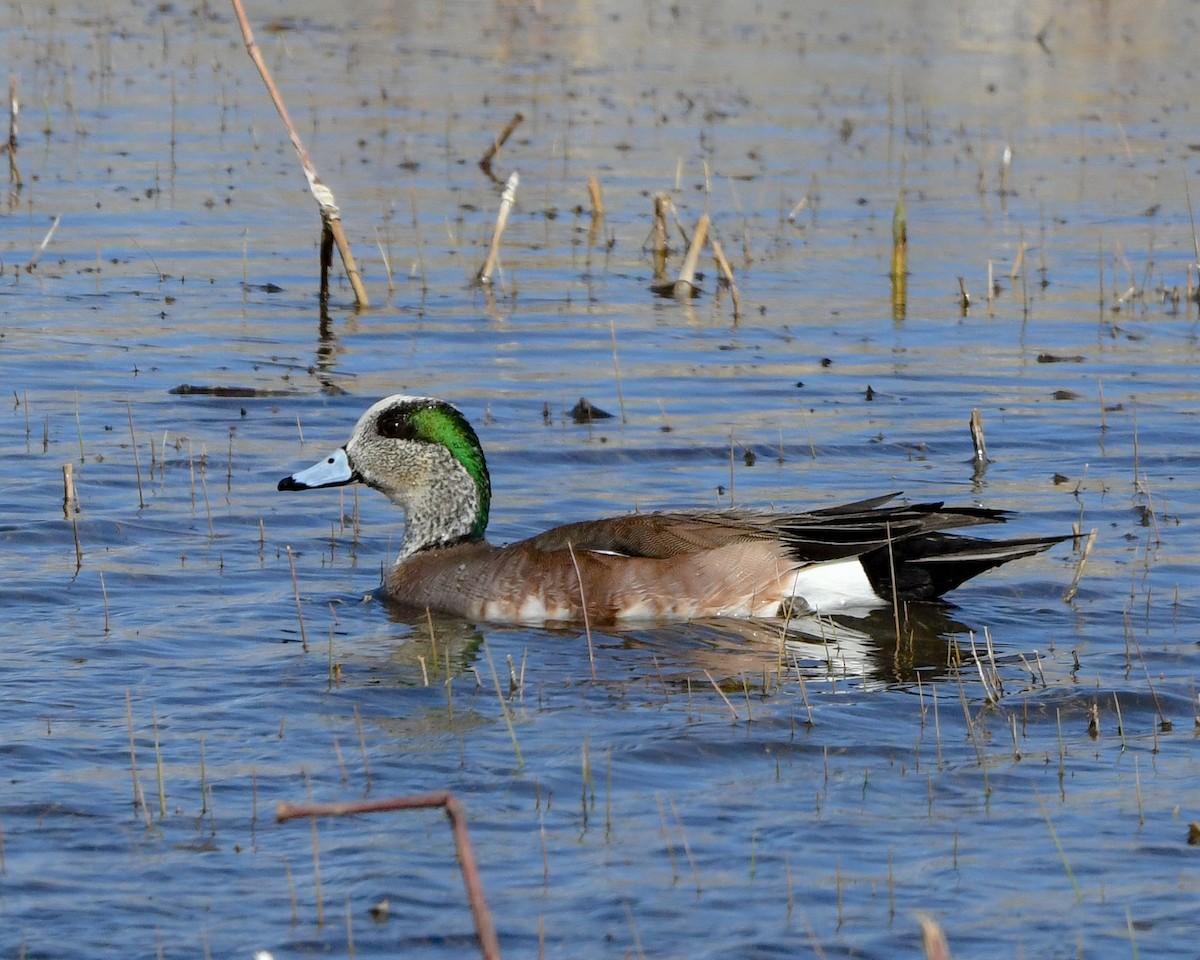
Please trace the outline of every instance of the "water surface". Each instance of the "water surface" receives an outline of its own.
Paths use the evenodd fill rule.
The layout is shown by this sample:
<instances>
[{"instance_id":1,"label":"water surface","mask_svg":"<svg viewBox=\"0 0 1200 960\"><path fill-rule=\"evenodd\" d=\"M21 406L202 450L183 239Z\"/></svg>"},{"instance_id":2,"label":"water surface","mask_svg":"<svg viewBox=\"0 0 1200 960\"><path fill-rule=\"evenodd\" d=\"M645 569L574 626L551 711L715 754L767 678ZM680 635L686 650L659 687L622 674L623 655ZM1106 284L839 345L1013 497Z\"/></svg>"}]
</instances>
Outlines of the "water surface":
<instances>
[{"instance_id":1,"label":"water surface","mask_svg":"<svg viewBox=\"0 0 1200 960\"><path fill-rule=\"evenodd\" d=\"M340 281L324 316L317 299L318 219L287 140L223 5L2 5L9 65L21 95L20 188L10 190L0 233L0 445L0 605L7 625L0 755L0 943L10 956L465 955L476 947L449 834L438 812L319 822L319 892L309 827L273 823L273 803L451 790L462 799L506 955L892 957L919 949L915 912L932 914L961 956L1193 956L1197 869L1186 831L1196 811L1196 305L1186 298L1194 245L1186 184L1198 182L1189 67L1196 13L1186 4L1014 6L718 4L357 3L348 13L304 1L251 9L259 42L320 172L335 192L374 304L360 313ZM823 644L780 645L771 629L698 624L594 634L520 629L406 620L372 594L402 535L397 512L372 491L278 495L276 481L340 443L367 404L396 391L432 393L460 404L484 439L496 493L491 535L501 541L606 512L679 506L823 504L892 490L1013 510L1012 536L1098 531L1075 600L1062 601L1080 556L1071 543L967 585L947 608L913 610L899 640L887 615ZM737 270L741 317L706 262L702 296L686 305L653 296L648 240L654 191L669 191L687 229L705 212ZM522 177L494 291L474 289L501 190L476 163L515 111L526 116L492 169ZM909 237L908 309L895 313L888 278L894 205L904 191ZM980 409L993 463L973 477L967 417ZM581 395L618 416L582 427L565 415ZM597 176L607 213L593 235L585 185ZM72 464L80 511L64 520L61 469ZM172 393L181 384L249 389L252 397ZM33 270L24 270L56 216L63 220Z\"/></svg>"}]
</instances>

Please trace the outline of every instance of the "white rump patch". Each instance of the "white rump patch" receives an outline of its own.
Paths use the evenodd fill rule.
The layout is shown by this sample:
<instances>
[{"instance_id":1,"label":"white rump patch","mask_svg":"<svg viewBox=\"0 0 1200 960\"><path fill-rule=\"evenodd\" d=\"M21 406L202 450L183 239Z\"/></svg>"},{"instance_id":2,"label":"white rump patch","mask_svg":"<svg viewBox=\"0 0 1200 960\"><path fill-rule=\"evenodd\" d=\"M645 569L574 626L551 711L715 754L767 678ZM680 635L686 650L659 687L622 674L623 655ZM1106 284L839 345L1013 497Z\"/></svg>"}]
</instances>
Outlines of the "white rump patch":
<instances>
[{"instance_id":1,"label":"white rump patch","mask_svg":"<svg viewBox=\"0 0 1200 960\"><path fill-rule=\"evenodd\" d=\"M821 613L830 613L853 607L873 607L885 602L873 589L859 560L853 557L844 559L812 564L797 570L787 591L793 598L803 601L809 609Z\"/></svg>"}]
</instances>

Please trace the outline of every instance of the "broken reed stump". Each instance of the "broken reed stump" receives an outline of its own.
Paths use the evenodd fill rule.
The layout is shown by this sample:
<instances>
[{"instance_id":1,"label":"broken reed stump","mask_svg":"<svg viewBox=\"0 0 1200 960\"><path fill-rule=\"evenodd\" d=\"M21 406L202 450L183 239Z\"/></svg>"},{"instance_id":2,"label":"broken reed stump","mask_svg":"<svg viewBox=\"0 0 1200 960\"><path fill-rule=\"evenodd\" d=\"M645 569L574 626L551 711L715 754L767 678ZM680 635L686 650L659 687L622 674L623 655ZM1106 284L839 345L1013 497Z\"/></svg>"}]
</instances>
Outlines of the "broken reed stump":
<instances>
[{"instance_id":1,"label":"broken reed stump","mask_svg":"<svg viewBox=\"0 0 1200 960\"><path fill-rule=\"evenodd\" d=\"M701 251L706 240L710 223L710 217L706 214L702 214L698 221L690 245L679 274L673 288L673 295L678 299L685 299L699 295L699 290L695 283L695 273Z\"/></svg>"},{"instance_id":2,"label":"broken reed stump","mask_svg":"<svg viewBox=\"0 0 1200 960\"><path fill-rule=\"evenodd\" d=\"M603 199L599 183L595 175L590 175L587 182L587 186L591 208L591 216L588 234L588 246L592 248L596 244L601 226L604 220L605 213Z\"/></svg>"},{"instance_id":3,"label":"broken reed stump","mask_svg":"<svg viewBox=\"0 0 1200 960\"><path fill-rule=\"evenodd\" d=\"M510 213L515 201L516 190L519 185L519 174L514 171L509 177L503 192L491 243L485 262L476 275L476 283L489 286L492 282L492 277L499 259L499 249L502 236L507 224Z\"/></svg>"},{"instance_id":4,"label":"broken reed stump","mask_svg":"<svg viewBox=\"0 0 1200 960\"><path fill-rule=\"evenodd\" d=\"M496 155L506 142L516 128L524 119L523 113L517 112L501 132L494 140L479 162L479 166L496 184L501 182L492 171L492 163Z\"/></svg>"},{"instance_id":5,"label":"broken reed stump","mask_svg":"<svg viewBox=\"0 0 1200 960\"><path fill-rule=\"evenodd\" d=\"M735 282L732 268L724 254L723 248L715 236L711 240L711 245L719 276L727 285L730 291L733 304L733 319L736 324L741 318L740 295Z\"/></svg>"},{"instance_id":6,"label":"broken reed stump","mask_svg":"<svg viewBox=\"0 0 1200 960\"><path fill-rule=\"evenodd\" d=\"M653 246L654 282L658 283L662 281L665 275L666 261L668 253L666 214L672 204L669 195L662 192L654 193L654 217L652 230Z\"/></svg>"},{"instance_id":7,"label":"broken reed stump","mask_svg":"<svg viewBox=\"0 0 1200 960\"><path fill-rule=\"evenodd\" d=\"M981 417L978 408L972 409L969 425L974 452L973 456L973 479L977 480L981 479L986 470L989 461L987 454Z\"/></svg>"},{"instance_id":8,"label":"broken reed stump","mask_svg":"<svg viewBox=\"0 0 1200 960\"><path fill-rule=\"evenodd\" d=\"M321 299L323 304L328 298L328 262L325 258L326 251L336 244L342 259L348 279L354 292L356 307L365 308L369 303L363 282L341 224L340 212L332 192L321 180L311 159L299 136L257 44L240 0L232 0L248 53L258 69L270 96L287 130L322 218L322 248Z\"/></svg>"},{"instance_id":9,"label":"broken reed stump","mask_svg":"<svg viewBox=\"0 0 1200 960\"><path fill-rule=\"evenodd\" d=\"M600 186L596 177L592 174L588 179L587 185L590 203L591 203L591 214L594 219L602 219L605 214L604 205Z\"/></svg>"},{"instance_id":10,"label":"broken reed stump","mask_svg":"<svg viewBox=\"0 0 1200 960\"><path fill-rule=\"evenodd\" d=\"M893 320L905 319L907 303L907 235L906 212L904 190L901 191L894 210L892 226L893 244L890 276L891 280Z\"/></svg>"},{"instance_id":11,"label":"broken reed stump","mask_svg":"<svg viewBox=\"0 0 1200 960\"><path fill-rule=\"evenodd\" d=\"M482 957L486 960L500 960L500 949L494 923L487 904L478 868L470 841L464 806L448 790L430 793L379 800L321 804L293 804L281 801L276 808L276 821L281 822L302 817L343 816L368 813L443 807L450 821L467 896L474 920Z\"/></svg>"}]
</instances>

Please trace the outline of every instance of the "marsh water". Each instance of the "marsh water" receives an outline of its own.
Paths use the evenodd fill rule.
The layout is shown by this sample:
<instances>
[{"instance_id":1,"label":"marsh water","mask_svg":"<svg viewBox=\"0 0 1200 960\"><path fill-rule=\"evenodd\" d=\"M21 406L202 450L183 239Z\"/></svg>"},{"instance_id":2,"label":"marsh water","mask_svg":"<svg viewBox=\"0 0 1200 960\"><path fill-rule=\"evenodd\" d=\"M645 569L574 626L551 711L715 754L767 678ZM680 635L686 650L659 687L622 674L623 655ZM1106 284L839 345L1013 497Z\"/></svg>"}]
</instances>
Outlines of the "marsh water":
<instances>
[{"instance_id":1,"label":"marsh water","mask_svg":"<svg viewBox=\"0 0 1200 960\"><path fill-rule=\"evenodd\" d=\"M481 877L508 957L916 956L925 913L962 957L1196 957L1200 850L1186 842L1200 811L1197 755L1197 315L1191 193L1200 182L1194 70L1195 8L1187 3L504 3L248 3L258 42L322 178L334 191L372 302L360 311L339 271L326 311L318 303L319 218L288 140L226 4L2 3L5 62L21 103L15 185L0 215L0 636L0 952L9 957L471 956L477 949L448 826L436 810L275 824L274 804L452 791L465 805ZM370 402L402 390L452 399L478 426L496 491L490 536L506 542L563 521L655 507L823 505L889 491L1011 510L1011 536L1081 533L1080 539L969 583L941 605L834 626L780 644L778 625L688 624L592 633L516 628L409 617L374 594L403 533L399 512L371 490L278 494L276 481L339 445ZM649 243L654 193L668 193L687 232L705 212L736 273L740 312L706 255L697 299L656 297ZM474 286L510 172L521 178L493 287ZM888 277L899 198L908 220L907 304L896 307ZM977 471L967 425L979 410L991 463ZM477 162L516 112L524 118L485 172ZM587 425L569 416L581 396L614 416ZM1097 533L1073 598L1064 601L1091 530ZM70 465L79 505L64 512L63 465ZM602 188L604 219L593 222L588 177ZM672 221L670 272L684 247Z\"/></svg>"}]
</instances>

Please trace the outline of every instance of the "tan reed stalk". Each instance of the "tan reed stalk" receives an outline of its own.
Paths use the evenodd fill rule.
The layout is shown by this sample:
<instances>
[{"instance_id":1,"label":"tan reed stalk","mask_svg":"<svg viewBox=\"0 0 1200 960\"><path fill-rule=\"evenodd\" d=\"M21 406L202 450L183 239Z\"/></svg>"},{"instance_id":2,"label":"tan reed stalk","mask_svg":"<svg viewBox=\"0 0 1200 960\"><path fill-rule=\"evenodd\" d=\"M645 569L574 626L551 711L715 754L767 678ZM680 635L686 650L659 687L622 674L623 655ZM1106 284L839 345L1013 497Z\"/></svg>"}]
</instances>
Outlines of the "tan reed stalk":
<instances>
[{"instance_id":1,"label":"tan reed stalk","mask_svg":"<svg viewBox=\"0 0 1200 960\"><path fill-rule=\"evenodd\" d=\"M390 257L380 237L378 228L376 226L375 230L376 242L385 270L387 277L389 294L395 291L395 285L394 276L392 267Z\"/></svg>"},{"instance_id":2,"label":"tan reed stalk","mask_svg":"<svg viewBox=\"0 0 1200 960\"><path fill-rule=\"evenodd\" d=\"M207 490L206 476L207 474L207 454L203 450L200 469L200 475L201 487L209 530L210 539L215 539L215 531L210 502Z\"/></svg>"},{"instance_id":3,"label":"tan reed stalk","mask_svg":"<svg viewBox=\"0 0 1200 960\"><path fill-rule=\"evenodd\" d=\"M633 915L632 910L627 899L622 902L626 914L630 929L634 950L634 954L641 960L646 960L646 956L642 947ZM626 955L629 955L628 950Z\"/></svg>"},{"instance_id":4,"label":"tan reed stalk","mask_svg":"<svg viewBox=\"0 0 1200 960\"><path fill-rule=\"evenodd\" d=\"M288 860L285 855L283 860L288 889L291 908L291 921L293 926L297 925L299 918L298 898L297 896L293 874Z\"/></svg>"},{"instance_id":5,"label":"tan reed stalk","mask_svg":"<svg viewBox=\"0 0 1200 960\"><path fill-rule=\"evenodd\" d=\"M293 582L294 594L297 612L299 628L302 645L304 652L308 651L302 604L294 561L294 555L290 545L286 545L286 551L289 561L289 565Z\"/></svg>"},{"instance_id":6,"label":"tan reed stalk","mask_svg":"<svg viewBox=\"0 0 1200 960\"><path fill-rule=\"evenodd\" d=\"M1063 847L1036 786L1031 786L1039 809L1042 814L1053 842L1062 862L1066 874L1070 882L1076 897L1076 903L1082 902L1083 897L1082 892L1068 861Z\"/></svg>"},{"instance_id":7,"label":"tan reed stalk","mask_svg":"<svg viewBox=\"0 0 1200 960\"><path fill-rule=\"evenodd\" d=\"M586 736L581 745L581 814L585 830L589 815L589 792L591 796L592 805L594 805L594 788L592 784L592 778L589 749L589 743Z\"/></svg>"},{"instance_id":8,"label":"tan reed stalk","mask_svg":"<svg viewBox=\"0 0 1200 960\"><path fill-rule=\"evenodd\" d=\"M731 712L734 722L740 722L740 716L734 706L706 668L703 672L714 689L725 703Z\"/></svg>"},{"instance_id":9,"label":"tan reed stalk","mask_svg":"<svg viewBox=\"0 0 1200 960\"><path fill-rule=\"evenodd\" d=\"M99 571L99 576L101 588L104 611L104 632L106 636L110 633L110 619L108 602L108 598L103 571Z\"/></svg>"},{"instance_id":10,"label":"tan reed stalk","mask_svg":"<svg viewBox=\"0 0 1200 960\"><path fill-rule=\"evenodd\" d=\"M372 778L369 761L367 748L362 720L358 710L357 704L354 705L354 713L360 748L362 757L363 769L366 786L364 794L369 793L372 785Z\"/></svg>"},{"instance_id":11,"label":"tan reed stalk","mask_svg":"<svg viewBox=\"0 0 1200 960\"><path fill-rule=\"evenodd\" d=\"M493 141L491 145L481 158L479 162L480 168L497 182L501 182L492 174L492 163L496 155L519 125L524 121L523 113L517 112Z\"/></svg>"},{"instance_id":12,"label":"tan reed stalk","mask_svg":"<svg viewBox=\"0 0 1200 960\"><path fill-rule=\"evenodd\" d=\"M322 182L310 157L299 136L257 44L240 0L232 0L248 54L258 69L273 103L286 128L309 185L310 190L320 210L323 225L322 244L329 238L336 244L359 308L366 308L369 304L365 288L341 224L340 212L332 191ZM327 293L327 277L323 277L322 290Z\"/></svg>"},{"instance_id":13,"label":"tan reed stalk","mask_svg":"<svg viewBox=\"0 0 1200 960\"><path fill-rule=\"evenodd\" d=\"M204 734L200 734L200 790L202 803L200 815L202 817L209 812L209 799L210 793L207 781L206 764L206 742Z\"/></svg>"},{"instance_id":14,"label":"tan reed stalk","mask_svg":"<svg viewBox=\"0 0 1200 960\"><path fill-rule=\"evenodd\" d=\"M276 808L277 821L282 822L301 817L315 818L322 816L339 816L415 809L444 808L452 826L458 861L460 865L482 955L485 960L500 960L500 950L494 924L486 900L469 836L464 807L458 799L447 791L382 800L324 804L291 804L281 801Z\"/></svg>"},{"instance_id":15,"label":"tan reed stalk","mask_svg":"<svg viewBox=\"0 0 1200 960\"><path fill-rule=\"evenodd\" d=\"M593 681L597 680L594 648L583 581L577 559L572 544L568 541L568 548L576 575L580 598L586 637L588 646L589 658Z\"/></svg>"},{"instance_id":16,"label":"tan reed stalk","mask_svg":"<svg viewBox=\"0 0 1200 960\"><path fill-rule=\"evenodd\" d=\"M49 229L42 239L41 243L28 262L23 266L26 272L31 273L36 267L38 262L48 246L62 219L61 215L56 215Z\"/></svg>"},{"instance_id":17,"label":"tan reed stalk","mask_svg":"<svg viewBox=\"0 0 1200 960\"><path fill-rule=\"evenodd\" d=\"M691 851L684 826L679 815L674 798L667 798L679 832L680 841L689 863L698 896L703 892L695 859Z\"/></svg>"},{"instance_id":18,"label":"tan reed stalk","mask_svg":"<svg viewBox=\"0 0 1200 960\"><path fill-rule=\"evenodd\" d=\"M918 913L917 920L921 929L922 948L927 960L950 960L951 956L946 937L939 924L928 915L923 913Z\"/></svg>"},{"instance_id":19,"label":"tan reed stalk","mask_svg":"<svg viewBox=\"0 0 1200 960\"><path fill-rule=\"evenodd\" d=\"M711 238L711 247L718 270L719 276L725 281L729 288L733 305L733 319L735 324L740 321L741 315L740 294L735 281L733 270L724 253L722 246L715 236Z\"/></svg>"},{"instance_id":20,"label":"tan reed stalk","mask_svg":"<svg viewBox=\"0 0 1200 960\"><path fill-rule=\"evenodd\" d=\"M84 444L81 422L79 413L78 390L75 393L75 407L74 411L77 430L77 438L79 446L80 460L81 465L85 461Z\"/></svg>"},{"instance_id":21,"label":"tan reed stalk","mask_svg":"<svg viewBox=\"0 0 1200 960\"><path fill-rule=\"evenodd\" d=\"M516 735L511 713L503 696L488 642L485 638L482 644L488 661L492 676L495 690L510 737L519 769L523 769L523 758Z\"/></svg>"},{"instance_id":22,"label":"tan reed stalk","mask_svg":"<svg viewBox=\"0 0 1200 960\"><path fill-rule=\"evenodd\" d=\"M901 189L893 212L892 231L893 242L890 275L891 284L893 320L901 320L906 316L907 300L907 228L905 190Z\"/></svg>"},{"instance_id":23,"label":"tan reed stalk","mask_svg":"<svg viewBox=\"0 0 1200 960\"><path fill-rule=\"evenodd\" d=\"M735 448L733 431L731 427L729 438L729 462L730 474L729 497L729 506L732 508L735 504Z\"/></svg>"},{"instance_id":24,"label":"tan reed stalk","mask_svg":"<svg viewBox=\"0 0 1200 960\"><path fill-rule=\"evenodd\" d=\"M139 499L139 508L144 510L145 504L143 493L141 472L133 421L131 405L127 400L127 409L129 429L134 460Z\"/></svg>"},{"instance_id":25,"label":"tan reed stalk","mask_svg":"<svg viewBox=\"0 0 1200 960\"><path fill-rule=\"evenodd\" d=\"M324 908L320 869L319 841L316 817L310 818L311 837L313 856L314 894L318 927L323 927L325 921L324 914Z\"/></svg>"},{"instance_id":26,"label":"tan reed stalk","mask_svg":"<svg viewBox=\"0 0 1200 960\"><path fill-rule=\"evenodd\" d=\"M348 955L352 960L355 956L355 950L353 936L351 902L348 896L345 903L345 920L347 940L347 947Z\"/></svg>"},{"instance_id":27,"label":"tan reed stalk","mask_svg":"<svg viewBox=\"0 0 1200 960\"><path fill-rule=\"evenodd\" d=\"M1063 598L1064 602L1069 603L1073 601L1077 593L1083 570L1098 534L1098 528L1093 528L1089 534L1080 555L1072 581Z\"/></svg>"},{"instance_id":28,"label":"tan reed stalk","mask_svg":"<svg viewBox=\"0 0 1200 960\"><path fill-rule=\"evenodd\" d=\"M594 220L599 220L604 218L605 214L605 209L599 181L594 175L590 175L587 182L587 186L591 208L591 215Z\"/></svg>"},{"instance_id":29,"label":"tan reed stalk","mask_svg":"<svg viewBox=\"0 0 1200 960\"><path fill-rule=\"evenodd\" d=\"M666 262L668 253L668 235L666 219L666 215L671 203L669 195L662 192L656 192L653 197L653 224L652 228L653 246L654 281L660 283L665 275Z\"/></svg>"},{"instance_id":30,"label":"tan reed stalk","mask_svg":"<svg viewBox=\"0 0 1200 960\"><path fill-rule=\"evenodd\" d=\"M160 820L165 819L166 810L165 774L160 741L156 709L152 704L152 725L154 745Z\"/></svg>"},{"instance_id":31,"label":"tan reed stalk","mask_svg":"<svg viewBox=\"0 0 1200 960\"><path fill-rule=\"evenodd\" d=\"M520 182L519 174L515 170L509 177L503 191L491 242L485 262L476 275L476 283L489 286L493 281L492 276L498 263L500 243L515 201L516 191Z\"/></svg>"},{"instance_id":32,"label":"tan reed stalk","mask_svg":"<svg viewBox=\"0 0 1200 960\"><path fill-rule=\"evenodd\" d=\"M686 299L696 295L695 273L701 251L706 240L711 220L707 214L702 214L697 222L690 245L673 288L673 294L678 299Z\"/></svg>"},{"instance_id":33,"label":"tan reed stalk","mask_svg":"<svg viewBox=\"0 0 1200 960\"><path fill-rule=\"evenodd\" d=\"M615 329L615 319L610 317L610 333L615 380L621 414L621 419L622 423L628 423L624 401L621 376L618 358L617 343Z\"/></svg>"},{"instance_id":34,"label":"tan reed stalk","mask_svg":"<svg viewBox=\"0 0 1200 960\"><path fill-rule=\"evenodd\" d=\"M130 691L126 689L126 711L129 736L130 764L133 789L133 801L135 813L141 807L145 824L148 828L151 823L151 819L137 771L135 740Z\"/></svg>"}]
</instances>

